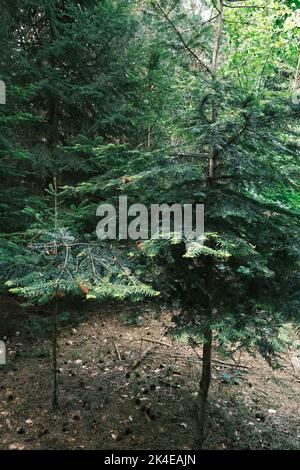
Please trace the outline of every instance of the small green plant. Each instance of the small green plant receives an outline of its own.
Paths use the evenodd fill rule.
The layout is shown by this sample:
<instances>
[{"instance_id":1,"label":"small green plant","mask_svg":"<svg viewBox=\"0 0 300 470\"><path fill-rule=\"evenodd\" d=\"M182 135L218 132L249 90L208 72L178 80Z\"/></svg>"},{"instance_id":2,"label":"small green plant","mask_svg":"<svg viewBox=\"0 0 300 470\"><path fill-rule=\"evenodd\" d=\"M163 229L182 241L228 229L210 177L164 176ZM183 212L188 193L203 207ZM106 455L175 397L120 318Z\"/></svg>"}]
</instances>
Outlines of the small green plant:
<instances>
[{"instance_id":1,"label":"small green plant","mask_svg":"<svg viewBox=\"0 0 300 470\"><path fill-rule=\"evenodd\" d=\"M242 375L240 371L236 371L232 373L231 374L226 372L222 373L222 381L229 385L238 385L240 384L242 379Z\"/></svg>"}]
</instances>

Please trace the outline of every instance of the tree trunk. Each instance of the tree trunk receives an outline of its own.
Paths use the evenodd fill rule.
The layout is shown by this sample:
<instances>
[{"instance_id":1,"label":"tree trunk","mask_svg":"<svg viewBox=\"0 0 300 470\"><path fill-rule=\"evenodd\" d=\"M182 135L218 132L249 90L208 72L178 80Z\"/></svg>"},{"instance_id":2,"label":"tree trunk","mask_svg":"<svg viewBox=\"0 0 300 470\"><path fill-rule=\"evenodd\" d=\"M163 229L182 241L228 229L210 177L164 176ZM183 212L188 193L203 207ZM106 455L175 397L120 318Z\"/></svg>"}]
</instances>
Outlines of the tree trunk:
<instances>
[{"instance_id":1,"label":"tree trunk","mask_svg":"<svg viewBox=\"0 0 300 470\"><path fill-rule=\"evenodd\" d=\"M57 318L58 308L57 299L56 296L54 301L53 316L53 323L52 346L52 363L53 373L52 396L52 401L53 409L57 411L58 405L58 394L57 371Z\"/></svg>"},{"instance_id":2,"label":"tree trunk","mask_svg":"<svg viewBox=\"0 0 300 470\"><path fill-rule=\"evenodd\" d=\"M58 184L57 159L55 152L59 140L58 135L58 128L57 105L56 98L50 90L48 96L48 121L50 129L50 133L47 140L47 145L50 153L53 159L54 170L53 173L54 197L54 213L53 228L56 233L58 226ZM52 405L54 410L57 410L58 406L58 390L57 367L57 343L58 321L58 286L57 284L54 292L53 317L52 344ZM48 18L51 41L52 44L57 39L58 33L55 27L55 22L56 6L51 6L48 12ZM52 56L49 61L52 71L56 66L56 61ZM54 242L54 253L57 262L57 249L56 242Z\"/></svg>"},{"instance_id":3,"label":"tree trunk","mask_svg":"<svg viewBox=\"0 0 300 470\"><path fill-rule=\"evenodd\" d=\"M296 70L295 77L292 89L295 92L298 87L299 78L300 66L300 56L299 54L298 62Z\"/></svg>"},{"instance_id":4,"label":"tree trunk","mask_svg":"<svg viewBox=\"0 0 300 470\"><path fill-rule=\"evenodd\" d=\"M211 327L207 326L204 332L203 357L203 362L197 402L197 410L198 432L196 443L197 449L202 449L206 436L208 416L208 395L211 379L212 338L213 334ZM220 49L222 32L223 12L224 5L223 0L219 0L218 13L215 29L215 35L212 53L211 76L212 87L215 86L218 67ZM211 294L213 290L213 275L214 263L212 259L208 264L206 272L206 286L207 298L206 300L208 319L210 319L212 314L212 309ZM208 187L214 187L219 154L213 141L211 151L209 162L207 184ZM213 99L212 104L212 125L216 124L218 120L219 108L218 110L217 100Z\"/></svg>"},{"instance_id":5,"label":"tree trunk","mask_svg":"<svg viewBox=\"0 0 300 470\"><path fill-rule=\"evenodd\" d=\"M196 445L198 449L202 449L206 436L207 423L208 419L208 395L211 379L211 367L212 345L212 332L211 328L207 328L204 335L203 354L203 361L201 379L200 381L197 405L198 436L197 437Z\"/></svg>"}]
</instances>

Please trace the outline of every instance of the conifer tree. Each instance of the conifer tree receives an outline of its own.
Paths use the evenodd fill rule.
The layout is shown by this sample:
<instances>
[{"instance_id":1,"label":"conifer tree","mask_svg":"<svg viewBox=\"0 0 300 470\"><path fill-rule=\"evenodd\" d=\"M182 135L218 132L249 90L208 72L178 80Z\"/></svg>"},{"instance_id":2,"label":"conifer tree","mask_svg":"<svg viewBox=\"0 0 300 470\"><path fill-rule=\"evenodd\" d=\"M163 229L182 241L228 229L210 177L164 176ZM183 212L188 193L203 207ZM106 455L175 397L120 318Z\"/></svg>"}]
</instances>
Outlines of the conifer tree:
<instances>
[{"instance_id":1,"label":"conifer tree","mask_svg":"<svg viewBox=\"0 0 300 470\"><path fill-rule=\"evenodd\" d=\"M87 195L101 187L106 198L113 200L118 193L127 194L131 202L158 203L205 203L205 238L187 244L174 234L169 240L151 240L141 243L132 253L145 264L145 253L153 259L146 270L153 275L153 286L158 287L167 304L179 302L181 313L175 320L180 330L203 342L203 365L197 402L198 432L196 445L201 448L206 436L208 412L208 393L211 380L211 360L214 344L225 354L233 343L250 351L259 350L270 363L273 355L284 347L281 331L287 321L297 321L299 308L299 208L285 197L281 189L298 201L297 177L299 154L298 135L295 123L298 111L292 104L289 79L285 88L279 86L284 53L278 56L277 44L272 55L273 65L262 66L254 81L251 67L243 69L238 63L246 64L247 44L254 38L245 36L245 47L238 53L228 45L238 27L240 18L256 25L260 9L261 35L269 34L268 26L281 41L286 35L286 24L293 19L294 10L279 0L269 7L263 5L257 10L245 4L241 9L230 8L238 6L221 0L213 7L209 19L200 18L193 24L188 39L182 33L181 20L187 24L188 14L179 16L176 8L166 9L162 2L152 2L153 7L174 39L169 43L181 56L181 65L185 70L177 75L178 80L185 76L186 66L190 68L190 80L186 82L189 95L188 105L181 111L182 127L173 128L173 141L158 150L150 152L115 149L118 158L114 167L114 180L107 174L77 188L78 194ZM294 68L289 74L288 79L294 77ZM197 35L194 31L195 24L200 28ZM103 152L103 163L109 156ZM227 46L223 47L225 37Z\"/></svg>"},{"instance_id":2,"label":"conifer tree","mask_svg":"<svg viewBox=\"0 0 300 470\"><path fill-rule=\"evenodd\" d=\"M8 199L11 190L21 183L20 190L14 192L10 206L5 205L2 218L4 222L1 261L4 279L11 292L23 298L26 304L53 304L53 406L57 408L57 329L58 301L68 295L83 296L87 299L126 298L138 299L155 293L152 289L135 279L131 263L116 250L101 246L96 239L90 244L90 237L76 223L85 209L84 202L77 207L72 197L67 200L65 192L59 189L60 185L84 180L84 175L104 170L91 156L92 150L99 141L124 139L124 134L131 135L132 105L139 93L140 84L135 77L134 70L129 70L130 40L135 33L136 19L130 12L131 2L97 1L27 1L2 2L3 12L1 62L3 75L9 88L9 103L0 119L6 133L2 135L1 150L2 161L9 157L10 166L3 165L8 187L2 189L3 200ZM11 224L15 215L24 217L24 223Z\"/></svg>"},{"instance_id":3,"label":"conifer tree","mask_svg":"<svg viewBox=\"0 0 300 470\"><path fill-rule=\"evenodd\" d=\"M180 307L180 314L174 319L177 331L186 333L203 344L203 366L196 406L198 422L197 447L202 447L206 436L208 413L208 395L211 378L211 358L215 347L228 354L233 343L252 352L258 350L269 361L284 347L281 331L287 321L299 321L299 132L298 127L299 107L293 103L291 95L299 78L298 16L297 3L286 0L250 1L221 0L203 3L201 8L192 10L182 1L145 1L141 3L109 0L72 1L2 0L1 39L5 46L1 50L1 73L8 86L8 105L0 109L0 171L6 181L1 190L0 218L4 226L2 266L11 291L31 302L52 303L54 308L54 401L56 406L56 362L57 304L67 295L97 298L139 299L160 291L161 302ZM99 243L95 235L95 209L101 201L116 203L119 196L127 194L130 203L203 203L205 207L205 237L190 243L171 232L169 240L157 239L135 244Z\"/></svg>"},{"instance_id":4,"label":"conifer tree","mask_svg":"<svg viewBox=\"0 0 300 470\"><path fill-rule=\"evenodd\" d=\"M194 333L201 332L203 339L203 365L197 404L199 431L197 445L202 447L206 434L208 392L211 379L211 361L213 340L221 346L234 342L251 349L255 345L267 359L281 347L278 331L287 320L299 318L299 206L297 211L267 196L269 187L278 188L283 179L285 188L295 193L297 172L290 162L291 158L299 162L299 148L293 138L294 129L290 129L291 104L288 84L283 93L269 86L267 72L263 79L267 85L263 88L261 76L256 94L230 80L229 75L221 69L224 58L222 51L222 35L226 34L226 10L235 5L220 0L215 6L216 17L212 34L211 61L207 61L201 54L190 51L209 80L197 113L192 120L192 137L199 147L200 166L203 171L202 181L193 181L193 186L189 188L189 198L196 202L202 201L205 205L205 239L191 243L187 248L182 243L169 246L166 256L166 242L161 243L161 260L165 267L164 274L178 294L182 307L182 313L177 320L180 326ZM188 47L168 14L156 1L156 7L187 49ZM274 2L276 8L288 18L294 14L280 2ZM253 21L257 14L255 9L245 17ZM237 22L240 16L231 14L230 18Z\"/></svg>"}]
</instances>

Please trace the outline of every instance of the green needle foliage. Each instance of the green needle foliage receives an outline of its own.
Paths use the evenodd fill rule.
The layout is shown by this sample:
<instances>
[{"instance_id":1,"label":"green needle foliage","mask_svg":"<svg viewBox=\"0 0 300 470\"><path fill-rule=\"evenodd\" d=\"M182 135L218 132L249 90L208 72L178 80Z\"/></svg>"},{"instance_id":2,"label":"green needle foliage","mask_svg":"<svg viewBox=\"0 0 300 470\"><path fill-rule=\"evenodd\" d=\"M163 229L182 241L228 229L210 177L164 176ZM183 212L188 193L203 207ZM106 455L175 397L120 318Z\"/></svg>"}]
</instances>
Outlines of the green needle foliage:
<instances>
[{"instance_id":1,"label":"green needle foliage","mask_svg":"<svg viewBox=\"0 0 300 470\"><path fill-rule=\"evenodd\" d=\"M169 0L153 1L94 0L70 1L2 0L0 26L0 78L7 82L8 104L0 108L0 168L1 278L11 291L30 303L53 303L56 326L58 299L70 296L80 296L86 299L141 299L159 294L160 302L178 307L181 313L174 318L177 333L203 342L203 368L197 403L198 428L197 447L203 445L207 420L207 399L211 376L211 357L214 347L228 355L233 347L261 353L270 363L287 342L285 331L299 321L300 279L299 105L296 99L300 81L299 41L299 2L283 0L227 1L186 2ZM101 203L117 204L119 196L128 196L128 204L205 204L205 236L189 242L171 231L169 239L144 240L140 243L109 241L101 243L96 238L96 208ZM56 338L53 353L56 372Z\"/></svg>"},{"instance_id":2,"label":"green needle foliage","mask_svg":"<svg viewBox=\"0 0 300 470\"><path fill-rule=\"evenodd\" d=\"M199 392L198 414L200 431L198 445L202 446L205 436L207 394L210 380L212 342L224 353L229 353L234 342L238 348L245 347L251 352L259 351L270 363L275 354L283 350L285 343L282 331L287 322L299 320L300 283L299 266L300 259L299 238L299 137L298 126L299 108L293 105L289 83L293 81L298 59L293 48L295 68L291 69L286 60L286 49L281 54L278 48L287 43L287 38L295 38L299 31L298 23L294 21L295 10L280 2L272 2L273 15L263 8L261 14L257 9L242 10L242 17L252 25L261 25L261 29L250 28L252 36L247 29L241 39L235 35L240 19L239 12L232 12L222 1L216 11L216 26L207 30L205 43L192 52L181 33L186 25L187 15L180 17L175 9L168 10L162 3L152 2L155 10L188 55L178 59L177 79L185 78L189 66L190 79L186 80L184 93L188 90L190 99L177 116L177 127L172 129L172 138L168 145L152 151L141 151L115 147L95 149L108 170L110 156L116 155L112 170L79 185L73 192L89 198L100 192L107 199L112 201L120 194L128 195L130 202L159 203L203 203L205 207L205 238L191 242L181 240L173 233L169 240L149 240L140 245L136 255L146 264L145 255L152 257L148 267L154 287L160 286L161 297L168 305L172 303L181 307L181 313L174 319L180 331L204 340L203 371ZM273 63L264 65L259 49L271 30L277 41L268 57ZM179 46L170 42L170 51ZM285 74L286 88L280 82ZM204 46L208 60L200 51ZM195 71L195 58L200 66Z\"/></svg>"}]
</instances>

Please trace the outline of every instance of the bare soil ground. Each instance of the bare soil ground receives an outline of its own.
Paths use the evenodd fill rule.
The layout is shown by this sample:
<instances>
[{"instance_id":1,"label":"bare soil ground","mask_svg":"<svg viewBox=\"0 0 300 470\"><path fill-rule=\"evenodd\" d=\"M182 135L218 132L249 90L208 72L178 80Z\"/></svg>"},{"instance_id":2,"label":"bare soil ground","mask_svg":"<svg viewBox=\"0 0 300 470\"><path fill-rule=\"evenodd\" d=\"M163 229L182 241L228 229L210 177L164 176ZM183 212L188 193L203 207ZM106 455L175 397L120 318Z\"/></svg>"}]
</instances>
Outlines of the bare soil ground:
<instances>
[{"instance_id":1,"label":"bare soil ground","mask_svg":"<svg viewBox=\"0 0 300 470\"><path fill-rule=\"evenodd\" d=\"M89 311L80 307L80 314L75 315L64 308L60 316L59 355L59 411L53 412L51 408L51 366L50 317L37 309L27 312L19 308L13 299L1 299L0 338L7 336L8 364L0 367L0 449L156 449L173 450L192 449L195 432L194 405L201 365L198 355L202 349L195 348L166 336L165 332L170 322L170 313L164 311L158 319L154 308L144 307L143 317L136 316L133 306L102 306ZM300 385L297 353L292 351L281 359L281 369L273 370L260 358L243 354L236 359L243 368L229 366L216 361L234 362L215 357L210 406L210 423L206 448L211 449L300 449Z\"/></svg>"}]
</instances>

